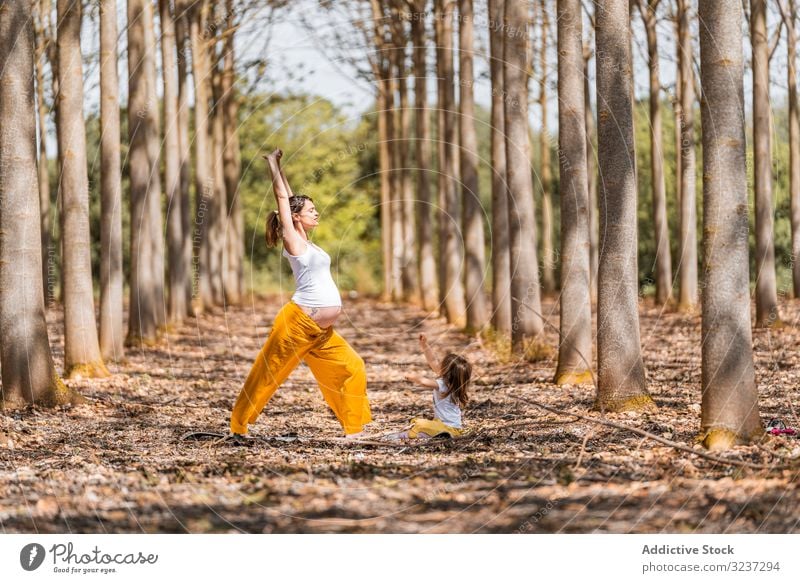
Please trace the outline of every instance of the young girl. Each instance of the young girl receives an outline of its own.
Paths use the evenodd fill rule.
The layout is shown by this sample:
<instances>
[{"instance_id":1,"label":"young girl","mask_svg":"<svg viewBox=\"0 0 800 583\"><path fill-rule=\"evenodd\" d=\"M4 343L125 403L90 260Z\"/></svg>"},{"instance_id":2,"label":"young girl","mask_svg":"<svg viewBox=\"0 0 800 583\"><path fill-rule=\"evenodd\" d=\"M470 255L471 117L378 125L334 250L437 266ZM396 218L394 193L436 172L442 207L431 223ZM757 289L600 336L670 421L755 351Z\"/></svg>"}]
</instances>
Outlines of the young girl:
<instances>
[{"instance_id":1,"label":"young girl","mask_svg":"<svg viewBox=\"0 0 800 583\"><path fill-rule=\"evenodd\" d=\"M411 428L407 431L396 435L397 439L414 438L428 438L446 434L451 437L456 437L462 434L462 410L468 403L468 391L472 370L470 363L463 357L450 352L440 361L428 343L425 335L421 334L419 338L421 348L428 364L436 377L435 381L421 375L410 373L406 375L406 379L428 388L433 388L434 419L413 418Z\"/></svg>"}]
</instances>

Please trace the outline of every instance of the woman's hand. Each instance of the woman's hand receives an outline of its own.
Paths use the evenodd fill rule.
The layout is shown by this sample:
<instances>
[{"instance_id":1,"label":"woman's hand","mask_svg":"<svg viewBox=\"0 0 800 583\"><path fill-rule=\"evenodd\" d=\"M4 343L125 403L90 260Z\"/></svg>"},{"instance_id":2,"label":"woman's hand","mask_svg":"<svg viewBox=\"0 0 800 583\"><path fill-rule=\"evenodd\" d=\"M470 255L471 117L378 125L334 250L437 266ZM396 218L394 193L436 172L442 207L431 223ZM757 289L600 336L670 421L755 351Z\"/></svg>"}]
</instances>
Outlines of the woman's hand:
<instances>
[{"instance_id":1,"label":"woman's hand","mask_svg":"<svg viewBox=\"0 0 800 583\"><path fill-rule=\"evenodd\" d=\"M276 148L274 151L267 155L262 155L262 157L269 162L272 163L273 161L279 166L283 154L282 150Z\"/></svg>"}]
</instances>

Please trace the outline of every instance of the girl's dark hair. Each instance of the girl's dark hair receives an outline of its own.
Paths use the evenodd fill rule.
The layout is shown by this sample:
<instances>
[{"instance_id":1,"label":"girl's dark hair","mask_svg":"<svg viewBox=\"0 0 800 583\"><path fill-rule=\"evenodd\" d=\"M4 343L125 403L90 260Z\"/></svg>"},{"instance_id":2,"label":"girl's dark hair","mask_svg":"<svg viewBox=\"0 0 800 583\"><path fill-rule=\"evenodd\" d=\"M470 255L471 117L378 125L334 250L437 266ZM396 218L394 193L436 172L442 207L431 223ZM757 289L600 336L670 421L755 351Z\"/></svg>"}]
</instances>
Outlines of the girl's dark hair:
<instances>
[{"instance_id":1,"label":"girl's dark hair","mask_svg":"<svg viewBox=\"0 0 800 583\"><path fill-rule=\"evenodd\" d=\"M441 370L441 376L448 391L443 396L452 395L455 402L462 408L466 406L469 401L468 390L472 372L471 364L462 356L453 353L449 353L442 359Z\"/></svg>"},{"instance_id":2,"label":"girl's dark hair","mask_svg":"<svg viewBox=\"0 0 800 583\"><path fill-rule=\"evenodd\" d=\"M265 236L267 247L275 247L282 241L283 235L283 227L277 210L269 213L266 222L266 229ZM314 202L311 198L305 195L294 195L289 198L290 211L292 214L301 212L307 200Z\"/></svg>"}]
</instances>

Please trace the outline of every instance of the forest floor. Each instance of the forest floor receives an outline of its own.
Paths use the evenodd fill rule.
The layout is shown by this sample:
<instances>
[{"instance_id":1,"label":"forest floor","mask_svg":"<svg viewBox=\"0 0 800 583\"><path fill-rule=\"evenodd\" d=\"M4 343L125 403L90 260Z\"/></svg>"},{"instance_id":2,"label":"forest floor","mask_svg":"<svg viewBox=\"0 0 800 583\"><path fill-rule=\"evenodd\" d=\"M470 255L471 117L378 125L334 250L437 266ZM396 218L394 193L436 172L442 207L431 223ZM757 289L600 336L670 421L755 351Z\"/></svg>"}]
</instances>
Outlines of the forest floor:
<instances>
[{"instance_id":1,"label":"forest floor","mask_svg":"<svg viewBox=\"0 0 800 583\"><path fill-rule=\"evenodd\" d=\"M246 306L208 312L171 331L157 347L129 351L127 363L110 365L112 378L70 381L89 404L58 410L33 410L0 415L0 526L5 533L339 532L446 533L487 532L783 533L800 531L799 438L782 436L720 454L728 461L709 460L694 441L700 427L700 319L658 309L645 302L641 308L641 336L649 388L659 408L653 413L602 414L591 411L595 389L591 385L559 387L552 384L556 356L534 363L498 357L489 347L416 308L393 306L369 299L348 300L337 328L366 361L375 435L404 428L413 416L431 416L431 397L403 380L406 371L427 372L416 338L424 331L438 351L464 351L476 366L471 406L465 411L466 437L409 444L343 444L337 421L325 404L308 368L303 363L277 392L250 432L261 439L248 448L221 441L182 439L190 431L226 432L231 406L281 304L281 298L255 298ZM753 331L762 420L780 416L789 426L800 427L793 403L800 401L800 301L787 301L780 306L787 328ZM62 316L58 310L47 313L56 362L63 363ZM554 348L558 341L556 303L545 301L546 339ZM591 420L548 411L536 404L588 416ZM669 442L660 442L635 431L643 430ZM599 424L596 420L612 421L629 429Z\"/></svg>"}]
</instances>

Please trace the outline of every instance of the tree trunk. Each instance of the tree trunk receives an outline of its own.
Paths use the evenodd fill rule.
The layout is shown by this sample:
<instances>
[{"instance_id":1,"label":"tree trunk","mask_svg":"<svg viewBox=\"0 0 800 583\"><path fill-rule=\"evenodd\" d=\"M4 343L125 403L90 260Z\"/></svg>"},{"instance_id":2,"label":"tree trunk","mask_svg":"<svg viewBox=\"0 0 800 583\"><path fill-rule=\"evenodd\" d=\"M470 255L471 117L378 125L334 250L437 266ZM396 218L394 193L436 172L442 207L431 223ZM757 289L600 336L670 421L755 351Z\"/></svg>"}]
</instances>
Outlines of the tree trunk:
<instances>
[{"instance_id":1,"label":"tree trunk","mask_svg":"<svg viewBox=\"0 0 800 583\"><path fill-rule=\"evenodd\" d=\"M389 83L390 72L388 55L386 54L385 35L385 20L381 2L377 0L370 0L374 29L374 41L378 63L375 67L377 86L376 102L378 123L378 139L381 203L380 207L383 274L383 287L382 300L387 301L393 296L392 283L392 232L391 203L391 168L392 164L390 148L393 126L391 109L393 103Z\"/></svg>"},{"instance_id":2,"label":"tree trunk","mask_svg":"<svg viewBox=\"0 0 800 583\"><path fill-rule=\"evenodd\" d=\"M184 290L184 316L192 316L193 282L193 272L192 268L193 252L193 243L192 220L190 206L191 158L191 146L189 132L188 68L187 66L189 50L188 30L190 13L187 8L185 0L176 0L175 8L176 16L175 22L177 46L178 100L177 120L180 155L180 208L182 241L182 256L183 276L182 283Z\"/></svg>"},{"instance_id":3,"label":"tree trunk","mask_svg":"<svg viewBox=\"0 0 800 583\"><path fill-rule=\"evenodd\" d=\"M9 2L0 13L0 61L3 65L0 75L0 117L4 120L0 127L0 290L0 354L2 381L0 388L0 407L6 410L30 405L51 406L83 402L82 398L63 383L56 372L49 344L42 290L42 265L36 159L36 119L34 93L34 45L30 2Z\"/></svg>"},{"instance_id":4,"label":"tree trunk","mask_svg":"<svg viewBox=\"0 0 800 583\"><path fill-rule=\"evenodd\" d=\"M207 262L209 238L211 227L210 206L212 201L214 188L213 173L210 166L208 89L209 79L208 55L205 46L206 39L204 33L209 7L207 0L201 0L190 9L190 32L195 103L194 111L195 176L195 218L192 239L195 246L193 262L196 266L197 289L195 293L195 312L202 312L204 305L213 304L210 276Z\"/></svg>"},{"instance_id":5,"label":"tree trunk","mask_svg":"<svg viewBox=\"0 0 800 583\"><path fill-rule=\"evenodd\" d=\"M542 193L542 285L544 293L552 293L556 290L555 275L555 259L553 243L553 214L551 189L552 185L550 145L551 137L547 126L548 112L547 81L547 57L549 26L549 17L547 5L543 3L538 7L541 12L541 38L539 58L540 69L539 88L539 104L541 112L541 130L539 135L540 155L540 170Z\"/></svg>"},{"instance_id":6,"label":"tree trunk","mask_svg":"<svg viewBox=\"0 0 800 583\"><path fill-rule=\"evenodd\" d=\"M748 262L748 211L744 119L742 32L742 3L738 0L699 0L700 32L700 47L703 96L701 111L703 131L703 225L704 279L702 309L702 424L705 446L711 449L726 449L736 442L746 442L762 434L759 416L752 350Z\"/></svg>"},{"instance_id":7,"label":"tree trunk","mask_svg":"<svg viewBox=\"0 0 800 583\"><path fill-rule=\"evenodd\" d=\"M639 4L646 29L650 91L649 96L650 126L651 175L654 232L656 247L655 277L656 281L656 303L662 306L672 299L672 272L666 200L666 194L663 161L663 135L660 102L660 90L657 22L657 10L660 0L648 0L646 4L642 2Z\"/></svg>"},{"instance_id":8,"label":"tree trunk","mask_svg":"<svg viewBox=\"0 0 800 583\"><path fill-rule=\"evenodd\" d=\"M119 97L119 81L117 67L117 11L116 0L102 0L100 12L101 60L100 68L101 84L101 243L100 255L100 342L101 354L105 360L120 361L124 356L123 299L122 205L122 185L120 143L121 139Z\"/></svg>"},{"instance_id":9,"label":"tree trunk","mask_svg":"<svg viewBox=\"0 0 800 583\"><path fill-rule=\"evenodd\" d=\"M773 233L772 185L772 170L770 128L771 107L769 100L769 44L766 26L766 0L751 0L751 37L753 60L753 139L754 163L756 258L756 327L767 327L779 323L780 318L778 310Z\"/></svg>"},{"instance_id":10,"label":"tree trunk","mask_svg":"<svg viewBox=\"0 0 800 583\"><path fill-rule=\"evenodd\" d=\"M402 105L397 97L398 91L398 78L399 72L396 66L396 46L392 44L390 63L389 93L392 97L391 124L392 129L390 147L390 156L392 161L390 202L391 216L392 258L392 300L401 301L404 296L405 291L403 287L403 260L404 256L403 243L404 232L403 217L403 209L404 151L401 111Z\"/></svg>"},{"instance_id":11,"label":"tree trunk","mask_svg":"<svg viewBox=\"0 0 800 583\"><path fill-rule=\"evenodd\" d=\"M211 280L212 300L214 305L223 306L225 298L224 293L224 275L227 270L227 260L225 254L225 235L227 224L227 199L225 187L223 151L224 145L224 127L221 73L219 65L220 55L215 54L216 49L209 52L213 57L211 74L213 99L211 138L212 153L213 157L212 168L214 183L214 193L209 207L211 218L208 249L209 253L208 269Z\"/></svg>"},{"instance_id":12,"label":"tree trunk","mask_svg":"<svg viewBox=\"0 0 800 583\"><path fill-rule=\"evenodd\" d=\"M598 135L600 201L600 247L598 282L598 386L596 405L599 410L620 411L653 406L653 402L646 390L645 372L641 355L638 310L637 225L637 202L632 99L632 71L630 22L627 0L609 0L596 14Z\"/></svg>"},{"instance_id":13,"label":"tree trunk","mask_svg":"<svg viewBox=\"0 0 800 583\"><path fill-rule=\"evenodd\" d=\"M241 158L238 127L238 98L235 86L234 21L233 17L235 12L232 0L226 0L226 33L224 45L224 57L222 77L224 136L224 148L223 152L224 174L227 207L225 211L228 218L225 242L226 248L225 254L228 262L225 279L225 304L239 305L244 297L244 280L243 263L245 251L244 244L244 215L238 188L241 175Z\"/></svg>"},{"instance_id":14,"label":"tree trunk","mask_svg":"<svg viewBox=\"0 0 800 583\"><path fill-rule=\"evenodd\" d=\"M589 80L589 61L591 57L591 51L584 47L584 88L585 110L586 145L589 205L590 249L590 293L594 302L597 298L597 279L599 260L599 220L597 198L597 170L595 140L596 142L596 124L591 102L591 94Z\"/></svg>"},{"instance_id":15,"label":"tree trunk","mask_svg":"<svg viewBox=\"0 0 800 583\"><path fill-rule=\"evenodd\" d=\"M169 272L168 289L168 320L172 323L180 323L186 314L186 300L185 287L186 267L184 263L182 206L181 175L181 154L178 121L178 101L177 76L175 56L175 28L169 0L159 0L163 86L165 166L165 181L167 201L167 239Z\"/></svg>"},{"instance_id":16,"label":"tree trunk","mask_svg":"<svg viewBox=\"0 0 800 583\"><path fill-rule=\"evenodd\" d=\"M492 309L492 324L500 336L510 336L512 326L510 288L510 270L509 227L506 154L505 150L504 107L505 93L503 75L503 54L504 36L501 25L503 21L505 0L489 0L490 73L491 79L491 128L492 202Z\"/></svg>"},{"instance_id":17,"label":"tree trunk","mask_svg":"<svg viewBox=\"0 0 800 583\"><path fill-rule=\"evenodd\" d=\"M144 41L145 57L143 64L147 92L147 103L154 105L148 109L148 131L145 133L149 163L151 169L152 195L148 197L148 220L150 221L149 238L152 251L152 264L155 298L156 302L154 307L157 326L160 328L166 325L165 266L165 248L163 234L164 230L161 197L160 148L160 114L158 104L159 100L156 91L157 77L155 29L154 20L154 4L148 1L144 13Z\"/></svg>"},{"instance_id":18,"label":"tree trunk","mask_svg":"<svg viewBox=\"0 0 800 583\"><path fill-rule=\"evenodd\" d=\"M411 149L411 114L408 104L408 71L406 65L406 51L408 39L400 12L406 8L405 1L402 6L393 8L392 29L395 47L393 58L396 75L399 107L398 112L398 139L396 143L397 162L398 198L396 208L399 213L400 245L395 251L400 263L400 276L402 280L402 299L407 302L419 303L419 289L418 266L416 258L416 225L414 209L414 197L412 192L410 155Z\"/></svg>"},{"instance_id":19,"label":"tree trunk","mask_svg":"<svg viewBox=\"0 0 800 583\"><path fill-rule=\"evenodd\" d=\"M483 226L483 211L480 200L478 173L478 146L475 128L473 58L474 26L473 0L459 0L459 24L460 57L459 61L460 89L460 156L461 196L463 203L463 229L465 256L466 327L469 332L483 329L487 323L487 312L483 287L485 263L485 250Z\"/></svg>"},{"instance_id":20,"label":"tree trunk","mask_svg":"<svg viewBox=\"0 0 800 583\"><path fill-rule=\"evenodd\" d=\"M443 92L441 106L443 110L443 132L439 135L443 145L444 158L440 160L440 167L443 174L443 191L440 195L441 204L440 219L440 252L441 260L444 264L442 286L445 294L444 305L448 322L462 329L466 324L466 311L464 289L462 279L462 265L463 245L458 219L461 215L457 187L459 171L458 164L458 128L455 117L455 76L453 68L453 16L455 0L435 0L440 7L441 21L441 36L437 40L441 64L440 75L441 81L440 88Z\"/></svg>"},{"instance_id":21,"label":"tree trunk","mask_svg":"<svg viewBox=\"0 0 800 583\"><path fill-rule=\"evenodd\" d=\"M89 227L89 189L87 168L85 128L83 113L83 84L80 42L81 6L79 0L59 0L57 4L58 19L59 97L61 106L57 135L63 154L60 185L63 201L62 221L64 286L65 369L67 377L105 377L109 374L103 362L99 347L93 295L91 264L91 241Z\"/></svg>"},{"instance_id":22,"label":"tree trunk","mask_svg":"<svg viewBox=\"0 0 800 583\"><path fill-rule=\"evenodd\" d=\"M156 343L158 330L157 309L158 298L152 240L158 234L153 234L149 207L152 197L160 197L160 185L157 181L158 169L152 165L148 144L149 140L148 134L157 133L154 118L155 103L149 101L152 91L147 87L148 77L145 72L148 55L145 41L148 4L145 0L128 0L128 56L129 88L128 111L130 191L130 238L130 281L129 324L126 342L130 347Z\"/></svg>"},{"instance_id":23,"label":"tree trunk","mask_svg":"<svg viewBox=\"0 0 800 583\"><path fill-rule=\"evenodd\" d=\"M512 329L512 350L519 355L526 347L526 341L540 334L544 326L541 314L541 298L536 251L536 230L530 157L527 74L528 68L528 26L527 3L522 0L506 0L504 14L504 88L505 92L504 123L506 138L506 157L509 198L508 202L510 249Z\"/></svg>"},{"instance_id":24,"label":"tree trunk","mask_svg":"<svg viewBox=\"0 0 800 583\"><path fill-rule=\"evenodd\" d=\"M40 218L42 261L42 273L45 308L51 307L55 301L54 290L55 265L53 253L51 249L51 222L50 217L51 207L50 198L49 167L46 147L47 139L47 115L48 111L45 101L45 76L44 65L46 40L44 26L45 17L41 13L42 5L40 0L36 0L32 3L34 12L35 68L38 125L39 133L39 151L38 180L40 207Z\"/></svg>"},{"instance_id":25,"label":"tree trunk","mask_svg":"<svg viewBox=\"0 0 800 583\"><path fill-rule=\"evenodd\" d=\"M688 0L678 0L679 22L679 35L680 51L679 55L680 79L680 130L681 134L680 155L680 228L681 232L680 291L679 308L683 311L694 312L698 297L698 268L696 222L696 162L694 124L694 109L695 99L693 61L693 45L690 28L690 16Z\"/></svg>"},{"instance_id":26,"label":"tree trunk","mask_svg":"<svg viewBox=\"0 0 800 583\"><path fill-rule=\"evenodd\" d=\"M590 280L589 208L586 145L582 42L582 16L580 0L558 0L557 7L558 38L559 156L560 177L561 233L560 337L558 366L555 378L557 384L591 383L592 335Z\"/></svg>"},{"instance_id":27,"label":"tree trunk","mask_svg":"<svg viewBox=\"0 0 800 583\"><path fill-rule=\"evenodd\" d=\"M796 69L797 47L796 21L797 15L795 0L788 0L788 7L785 22L787 26L787 78L789 110L790 188L791 212L792 247L792 271L794 298L800 297L800 121L798 115L797 77Z\"/></svg>"},{"instance_id":28,"label":"tree trunk","mask_svg":"<svg viewBox=\"0 0 800 583\"><path fill-rule=\"evenodd\" d=\"M427 104L427 65L425 23L424 18L416 18L411 20L414 49L416 150L417 186L417 221L419 248L420 289L423 308L427 311L433 310L437 304L437 288L436 265L433 252L433 228L431 216L432 203L429 182L431 175L430 159L431 153L429 110ZM425 13L426 0L420 0L416 6L417 13Z\"/></svg>"}]
</instances>

